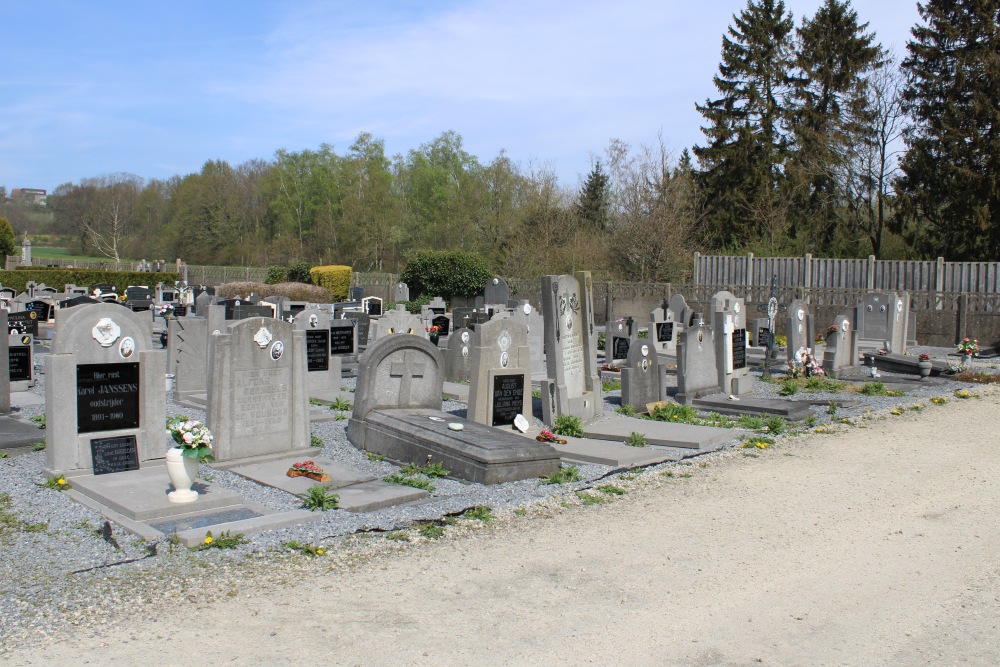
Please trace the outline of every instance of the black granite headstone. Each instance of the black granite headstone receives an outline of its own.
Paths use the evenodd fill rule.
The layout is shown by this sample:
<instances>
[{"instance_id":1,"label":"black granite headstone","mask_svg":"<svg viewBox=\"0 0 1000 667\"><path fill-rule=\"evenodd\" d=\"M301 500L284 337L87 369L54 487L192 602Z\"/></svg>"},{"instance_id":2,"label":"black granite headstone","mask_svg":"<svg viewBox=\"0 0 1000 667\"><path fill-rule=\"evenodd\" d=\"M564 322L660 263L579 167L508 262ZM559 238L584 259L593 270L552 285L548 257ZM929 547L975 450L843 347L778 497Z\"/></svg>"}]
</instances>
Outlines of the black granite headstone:
<instances>
[{"instance_id":1,"label":"black granite headstone","mask_svg":"<svg viewBox=\"0 0 1000 667\"><path fill-rule=\"evenodd\" d=\"M354 341L355 335L353 326L332 326L330 329L330 353L334 355L353 354L355 351Z\"/></svg>"},{"instance_id":2,"label":"black granite headstone","mask_svg":"<svg viewBox=\"0 0 1000 667\"><path fill-rule=\"evenodd\" d=\"M438 334L440 336L448 336L450 331L450 319L444 315L440 315L431 319L432 326L436 326L439 327Z\"/></svg>"},{"instance_id":3,"label":"black granite headstone","mask_svg":"<svg viewBox=\"0 0 1000 667\"><path fill-rule=\"evenodd\" d=\"M11 382L16 381L30 381L32 376L32 349L31 345L18 345L8 347L9 365L9 379ZM30 343L32 337L25 335Z\"/></svg>"},{"instance_id":4,"label":"black granite headstone","mask_svg":"<svg viewBox=\"0 0 1000 667\"><path fill-rule=\"evenodd\" d=\"M135 470L139 470L139 462L136 435L118 437L95 439L90 440L94 475L98 475Z\"/></svg>"},{"instance_id":5,"label":"black granite headstone","mask_svg":"<svg viewBox=\"0 0 1000 667\"><path fill-rule=\"evenodd\" d=\"M352 312L347 314L348 319L354 319L357 323L357 342L359 346L366 346L368 342L370 326L370 316L366 313L356 313Z\"/></svg>"},{"instance_id":6,"label":"black granite headstone","mask_svg":"<svg viewBox=\"0 0 1000 667\"><path fill-rule=\"evenodd\" d=\"M140 401L139 378L139 363L114 363L112 364L81 364L77 366L77 391L78 395L77 410L77 429L79 433L85 433L134 428L139 426L139 407Z\"/></svg>"},{"instance_id":7,"label":"black granite headstone","mask_svg":"<svg viewBox=\"0 0 1000 667\"><path fill-rule=\"evenodd\" d=\"M307 371L311 372L316 371L328 371L330 359L330 332L325 329L320 329L316 330L305 330L307 362Z\"/></svg>"},{"instance_id":8,"label":"black granite headstone","mask_svg":"<svg viewBox=\"0 0 1000 667\"><path fill-rule=\"evenodd\" d=\"M622 360L627 359L630 346L630 338L626 337L622 337L614 336L613 338L612 349L612 360Z\"/></svg>"},{"instance_id":9,"label":"black granite headstone","mask_svg":"<svg viewBox=\"0 0 1000 667\"><path fill-rule=\"evenodd\" d=\"M39 314L34 311L22 311L20 312L12 312L8 313L8 334L13 333L26 333L38 336L38 328Z\"/></svg>"},{"instance_id":10,"label":"black granite headstone","mask_svg":"<svg viewBox=\"0 0 1000 667\"><path fill-rule=\"evenodd\" d=\"M656 324L656 338L657 342L668 342L672 340L673 336L674 326L674 322L660 322Z\"/></svg>"},{"instance_id":11,"label":"black granite headstone","mask_svg":"<svg viewBox=\"0 0 1000 667\"><path fill-rule=\"evenodd\" d=\"M492 426L513 425L516 416L521 413L523 407L524 393L524 374L515 375L498 375L494 377L492 419Z\"/></svg>"},{"instance_id":12,"label":"black granite headstone","mask_svg":"<svg viewBox=\"0 0 1000 667\"><path fill-rule=\"evenodd\" d=\"M746 329L738 329L733 332L732 342L733 360L733 369L741 369L746 367Z\"/></svg>"},{"instance_id":13,"label":"black granite headstone","mask_svg":"<svg viewBox=\"0 0 1000 667\"><path fill-rule=\"evenodd\" d=\"M47 302L37 300L28 302L25 305L25 310L28 311L35 312L40 321L47 321L51 315L52 306Z\"/></svg>"}]
</instances>

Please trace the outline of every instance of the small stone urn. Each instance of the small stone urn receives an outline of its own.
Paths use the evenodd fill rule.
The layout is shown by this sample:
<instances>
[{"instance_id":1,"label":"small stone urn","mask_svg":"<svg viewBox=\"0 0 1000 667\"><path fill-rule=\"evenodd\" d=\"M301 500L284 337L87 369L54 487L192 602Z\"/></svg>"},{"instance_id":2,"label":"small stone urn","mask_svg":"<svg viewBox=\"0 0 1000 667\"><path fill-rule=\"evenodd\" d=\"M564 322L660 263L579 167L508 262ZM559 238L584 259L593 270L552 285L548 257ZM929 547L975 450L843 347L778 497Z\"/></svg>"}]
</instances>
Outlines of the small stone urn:
<instances>
[{"instance_id":1,"label":"small stone urn","mask_svg":"<svg viewBox=\"0 0 1000 667\"><path fill-rule=\"evenodd\" d=\"M933 368L932 363L929 359L921 359L918 363L918 367L920 375L920 379L923 380L930 376Z\"/></svg>"},{"instance_id":2,"label":"small stone urn","mask_svg":"<svg viewBox=\"0 0 1000 667\"><path fill-rule=\"evenodd\" d=\"M172 447L166 451L166 465L168 476L174 488L168 495L168 501L175 503L190 503L196 501L199 495L192 487L199 471L199 462L197 458L183 456L183 450L178 447Z\"/></svg>"}]
</instances>

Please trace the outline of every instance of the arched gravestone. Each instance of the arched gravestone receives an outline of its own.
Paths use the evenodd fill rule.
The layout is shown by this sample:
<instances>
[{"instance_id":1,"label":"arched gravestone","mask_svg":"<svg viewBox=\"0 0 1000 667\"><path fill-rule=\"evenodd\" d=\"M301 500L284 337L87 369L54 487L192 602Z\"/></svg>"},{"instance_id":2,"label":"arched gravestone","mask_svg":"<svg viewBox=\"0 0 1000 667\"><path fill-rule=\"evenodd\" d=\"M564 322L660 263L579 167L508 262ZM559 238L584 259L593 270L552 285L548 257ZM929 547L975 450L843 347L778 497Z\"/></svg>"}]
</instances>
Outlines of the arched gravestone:
<instances>
[{"instance_id":1,"label":"arched gravestone","mask_svg":"<svg viewBox=\"0 0 1000 667\"><path fill-rule=\"evenodd\" d=\"M163 350L152 350L151 325L147 318L117 304L98 303L61 310L56 313L56 335L46 362L46 436L47 468L54 473L94 470L95 458L111 457L104 445L113 440L122 445L115 457L132 459L136 466L144 461L164 458L167 446L165 432L165 356Z\"/></svg>"},{"instance_id":2,"label":"arched gravestone","mask_svg":"<svg viewBox=\"0 0 1000 667\"><path fill-rule=\"evenodd\" d=\"M716 361L716 347L714 333L712 327L706 326L700 319L682 331L677 342L677 379L678 389L675 399L678 403L691 404L693 400L702 396L720 393L719 376Z\"/></svg>"},{"instance_id":3,"label":"arched gravestone","mask_svg":"<svg viewBox=\"0 0 1000 667\"><path fill-rule=\"evenodd\" d=\"M439 462L457 478L486 484L501 483L551 474L559 469L559 454L548 445L442 412L443 356L439 349L421 336L393 335L376 340L360 358L353 413L347 428L348 439L357 448L375 453L401 464Z\"/></svg>"},{"instance_id":4,"label":"arched gravestone","mask_svg":"<svg viewBox=\"0 0 1000 667\"><path fill-rule=\"evenodd\" d=\"M621 388L621 399L622 405L631 405L639 412L643 412L647 404L665 399L665 393L661 384L661 374L656 351L648 339L639 339L633 335L626 362L622 369Z\"/></svg>"},{"instance_id":5,"label":"arched gravestone","mask_svg":"<svg viewBox=\"0 0 1000 667\"><path fill-rule=\"evenodd\" d=\"M858 356L854 349L851 327L851 320L848 315L841 313L834 319L829 331L825 333L826 341L822 365L823 371L832 377L837 378L839 374L853 366L857 365Z\"/></svg>"},{"instance_id":6,"label":"arched gravestone","mask_svg":"<svg viewBox=\"0 0 1000 667\"><path fill-rule=\"evenodd\" d=\"M221 462L257 456L309 449L308 398L306 387L306 357L304 331L293 331L291 323L273 318L250 318L227 325L224 333L212 337L209 353L207 424L215 436L215 459Z\"/></svg>"}]
</instances>

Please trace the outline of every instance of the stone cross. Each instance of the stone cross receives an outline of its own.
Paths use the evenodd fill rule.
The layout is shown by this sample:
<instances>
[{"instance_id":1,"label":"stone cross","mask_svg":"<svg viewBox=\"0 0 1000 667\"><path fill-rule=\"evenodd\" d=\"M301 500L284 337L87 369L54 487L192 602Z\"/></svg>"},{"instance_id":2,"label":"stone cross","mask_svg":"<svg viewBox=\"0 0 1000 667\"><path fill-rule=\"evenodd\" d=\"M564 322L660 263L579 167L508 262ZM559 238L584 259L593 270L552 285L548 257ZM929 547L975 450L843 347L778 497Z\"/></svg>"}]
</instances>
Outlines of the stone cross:
<instances>
[{"instance_id":1,"label":"stone cross","mask_svg":"<svg viewBox=\"0 0 1000 667\"><path fill-rule=\"evenodd\" d=\"M401 379L399 399L401 405L409 403L412 380L414 377L421 378L424 376L425 368L425 364L415 362L410 351L406 351L402 361L398 362L392 362L390 366L390 377L397 377Z\"/></svg>"}]
</instances>

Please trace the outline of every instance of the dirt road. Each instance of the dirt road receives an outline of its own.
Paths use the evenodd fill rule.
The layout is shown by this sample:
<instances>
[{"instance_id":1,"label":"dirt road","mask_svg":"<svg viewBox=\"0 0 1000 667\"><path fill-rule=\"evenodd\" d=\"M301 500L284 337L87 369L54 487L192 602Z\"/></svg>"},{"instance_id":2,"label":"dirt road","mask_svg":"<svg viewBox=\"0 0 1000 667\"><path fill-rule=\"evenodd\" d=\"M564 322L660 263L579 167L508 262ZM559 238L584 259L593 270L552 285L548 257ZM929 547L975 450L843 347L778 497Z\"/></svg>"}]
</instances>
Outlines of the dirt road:
<instances>
[{"instance_id":1,"label":"dirt road","mask_svg":"<svg viewBox=\"0 0 1000 667\"><path fill-rule=\"evenodd\" d=\"M343 573L319 575L265 594L248 585L224 602L163 608L148 604L127 624L95 637L71 638L6 657L15 664L90 664L601 665L1000 665L1000 396L984 389L982 398L933 406L827 434L803 436L750 457L746 450L729 452L700 467L679 468L671 478L649 472L632 491L610 503L512 519L466 537L429 543Z\"/></svg>"}]
</instances>

